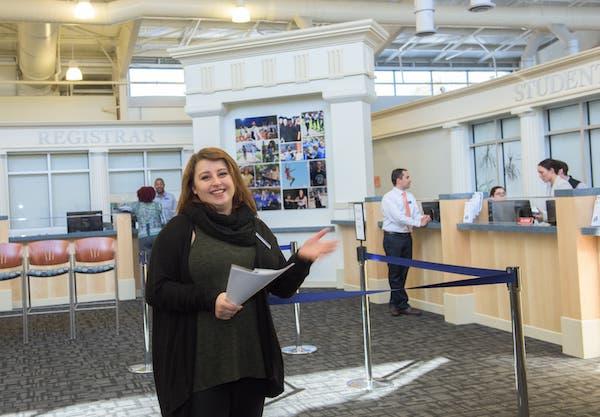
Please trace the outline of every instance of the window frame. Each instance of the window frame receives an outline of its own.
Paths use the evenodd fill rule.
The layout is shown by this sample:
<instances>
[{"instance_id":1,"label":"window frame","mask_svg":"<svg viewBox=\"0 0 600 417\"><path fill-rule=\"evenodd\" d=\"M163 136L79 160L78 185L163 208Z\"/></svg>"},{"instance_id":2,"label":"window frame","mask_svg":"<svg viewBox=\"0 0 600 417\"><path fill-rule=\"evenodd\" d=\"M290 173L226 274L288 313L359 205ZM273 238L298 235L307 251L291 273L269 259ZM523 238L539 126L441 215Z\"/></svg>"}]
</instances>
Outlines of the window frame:
<instances>
[{"instance_id":1,"label":"window frame","mask_svg":"<svg viewBox=\"0 0 600 417\"><path fill-rule=\"evenodd\" d=\"M598 187L600 184L594 184L594 174L592 148L592 131L600 129L600 123L591 124L590 103L600 101L600 97L594 97L581 100L561 103L544 108L544 125L545 129L544 138L547 145L550 159L554 157L552 153L552 139L557 136L570 133L577 133L579 142L578 151L583 170L582 177L577 178L591 187ZM550 117L551 111L577 105L578 111L578 126L570 128L552 130L551 126Z\"/></svg>"},{"instance_id":2,"label":"window frame","mask_svg":"<svg viewBox=\"0 0 600 417\"><path fill-rule=\"evenodd\" d=\"M129 149L118 149L110 151L108 155L108 166L110 166L110 159L111 155L129 153L143 153L143 166L134 168L108 168L108 179L110 185L110 175L113 173L138 172L143 172L144 183L143 186L153 186L152 177L151 175L152 171L179 170L182 177L183 176L184 166L184 157L182 148L168 148L164 149L153 149L149 150ZM171 167L151 168L148 164L148 153L159 153L162 152L178 152L180 163L178 167ZM112 203L111 197L112 193L109 186L109 202Z\"/></svg>"},{"instance_id":3,"label":"window frame","mask_svg":"<svg viewBox=\"0 0 600 417\"><path fill-rule=\"evenodd\" d=\"M18 229L23 231L32 230L39 230L51 228L54 229L64 227L56 225L53 204L53 194L52 175L77 174L83 173L88 175L88 189L90 198L89 203L91 207L91 194L92 190L91 169L91 160L89 151L73 150L75 151L39 152L11 152L7 154L7 159L12 156L45 155L46 159L46 170L10 171L7 167L7 178L10 183L10 177L14 177L36 175L46 175L47 179L48 199L48 206L49 222L48 226L29 228L18 228L11 224L11 229ZM52 170L52 155L65 155L67 154L73 154L86 155L88 169L81 168L69 170L62 169ZM10 208L10 191L8 190L9 206Z\"/></svg>"},{"instance_id":4,"label":"window frame","mask_svg":"<svg viewBox=\"0 0 600 417\"><path fill-rule=\"evenodd\" d=\"M480 191L478 187L476 149L489 146L495 146L496 160L496 177L501 184L496 184L503 186L509 195L510 191L507 187L505 163L505 152L504 145L508 143L521 142L521 136L512 136L504 137L503 126L503 121L511 119L516 119L520 121L519 116L506 116L492 119L478 121L477 123L471 123L469 127L470 136L469 141L470 141L469 148L471 152L473 166L474 183L476 191ZM494 130L493 139L475 143L475 126L487 123L494 122Z\"/></svg>"}]
</instances>

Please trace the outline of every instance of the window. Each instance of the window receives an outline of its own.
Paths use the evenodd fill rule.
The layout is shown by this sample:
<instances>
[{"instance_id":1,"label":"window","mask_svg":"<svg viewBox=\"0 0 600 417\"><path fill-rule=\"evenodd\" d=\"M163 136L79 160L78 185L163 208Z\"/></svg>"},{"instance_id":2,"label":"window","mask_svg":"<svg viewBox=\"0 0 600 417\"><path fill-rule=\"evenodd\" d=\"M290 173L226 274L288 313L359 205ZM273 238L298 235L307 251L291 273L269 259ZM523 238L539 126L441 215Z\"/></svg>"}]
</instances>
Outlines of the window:
<instances>
[{"instance_id":1,"label":"window","mask_svg":"<svg viewBox=\"0 0 600 417\"><path fill-rule=\"evenodd\" d=\"M127 202L137 201L136 191L142 186L153 186L156 178L162 178L165 183L165 190L174 194L177 199L180 192L182 168L182 162L181 151L131 151L127 152L110 152L109 157L109 179L110 199L111 203L121 204Z\"/></svg>"},{"instance_id":2,"label":"window","mask_svg":"<svg viewBox=\"0 0 600 417\"><path fill-rule=\"evenodd\" d=\"M9 205L12 229L25 229L51 227L66 227L66 211L85 211L90 209L90 192L89 159L87 153L57 153L53 154L8 154Z\"/></svg>"},{"instance_id":3,"label":"window","mask_svg":"<svg viewBox=\"0 0 600 417\"><path fill-rule=\"evenodd\" d=\"M546 113L547 125L547 135L550 151L550 157L561 160L567 163L569 167L569 175L591 186L600 187L600 100L595 101L583 102L561 107L548 109Z\"/></svg>"},{"instance_id":4,"label":"window","mask_svg":"<svg viewBox=\"0 0 600 417\"><path fill-rule=\"evenodd\" d=\"M505 187L509 196L519 196L521 192L520 170L521 164L520 123L518 117L510 117L472 125L472 145L474 160L474 167L477 191L488 193L493 186L500 185Z\"/></svg>"},{"instance_id":5,"label":"window","mask_svg":"<svg viewBox=\"0 0 600 417\"><path fill-rule=\"evenodd\" d=\"M489 80L512 73L509 71L503 71L437 70L414 70L410 69L394 70L381 70L375 71L375 89L378 96L427 96L440 94L466 87L473 84Z\"/></svg>"},{"instance_id":6,"label":"window","mask_svg":"<svg viewBox=\"0 0 600 417\"><path fill-rule=\"evenodd\" d=\"M130 96L185 96L184 74L183 69L171 68L132 68L129 70L130 92Z\"/></svg>"}]
</instances>

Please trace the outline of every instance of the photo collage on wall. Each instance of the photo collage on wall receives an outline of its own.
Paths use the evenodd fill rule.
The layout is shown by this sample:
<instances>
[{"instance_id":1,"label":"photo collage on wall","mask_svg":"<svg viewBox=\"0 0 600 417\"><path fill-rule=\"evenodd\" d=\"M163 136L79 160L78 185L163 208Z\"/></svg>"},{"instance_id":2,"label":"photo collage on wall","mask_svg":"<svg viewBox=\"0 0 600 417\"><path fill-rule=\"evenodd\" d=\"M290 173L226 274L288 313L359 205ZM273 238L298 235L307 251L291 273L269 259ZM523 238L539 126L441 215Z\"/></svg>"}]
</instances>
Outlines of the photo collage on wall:
<instances>
[{"instance_id":1,"label":"photo collage on wall","mask_svg":"<svg viewBox=\"0 0 600 417\"><path fill-rule=\"evenodd\" d=\"M321 109L298 114L251 117L243 119L235 119L236 153L236 160L240 168L242 178L253 194L258 210L281 210L327 208L327 178L324 113Z\"/></svg>"}]
</instances>

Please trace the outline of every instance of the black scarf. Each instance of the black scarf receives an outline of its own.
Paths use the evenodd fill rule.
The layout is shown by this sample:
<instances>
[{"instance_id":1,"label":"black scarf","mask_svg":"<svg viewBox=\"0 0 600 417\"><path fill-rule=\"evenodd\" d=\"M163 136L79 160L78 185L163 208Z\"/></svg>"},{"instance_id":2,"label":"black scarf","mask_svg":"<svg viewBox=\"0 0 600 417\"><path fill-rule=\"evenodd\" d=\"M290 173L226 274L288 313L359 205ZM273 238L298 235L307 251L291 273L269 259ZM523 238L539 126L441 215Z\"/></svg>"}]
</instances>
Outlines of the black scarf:
<instances>
[{"instance_id":1,"label":"black scarf","mask_svg":"<svg viewBox=\"0 0 600 417\"><path fill-rule=\"evenodd\" d=\"M189 218L192 223L202 231L210 236L226 242L242 246L252 246L256 244L256 216L245 204L233 210L230 215L219 214L206 204L194 202L189 204L184 208L183 213Z\"/></svg>"}]
</instances>

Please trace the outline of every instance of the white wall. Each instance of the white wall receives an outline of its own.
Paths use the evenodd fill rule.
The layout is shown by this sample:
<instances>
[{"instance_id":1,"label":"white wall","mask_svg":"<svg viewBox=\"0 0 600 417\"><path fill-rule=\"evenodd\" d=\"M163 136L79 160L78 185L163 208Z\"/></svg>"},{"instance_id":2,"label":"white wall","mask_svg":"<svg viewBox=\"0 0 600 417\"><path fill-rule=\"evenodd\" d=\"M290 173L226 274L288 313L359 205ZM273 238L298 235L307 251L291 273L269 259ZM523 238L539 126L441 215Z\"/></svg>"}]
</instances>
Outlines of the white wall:
<instances>
[{"instance_id":1,"label":"white wall","mask_svg":"<svg viewBox=\"0 0 600 417\"><path fill-rule=\"evenodd\" d=\"M16 64L5 64L0 66L0 80L4 81L5 80L15 80L17 75L17 68ZM16 84L0 84L0 96L12 96L16 95Z\"/></svg>"},{"instance_id":2,"label":"white wall","mask_svg":"<svg viewBox=\"0 0 600 417\"><path fill-rule=\"evenodd\" d=\"M376 195L382 195L392 188L390 176L393 169L398 168L404 168L408 169L412 178L411 190L417 199L433 199L438 198L439 194L451 193L451 178L450 143L449 130L440 128L416 133L403 135L375 141L373 145L374 155L374 167L375 175L380 177L382 187L376 188Z\"/></svg>"},{"instance_id":3,"label":"white wall","mask_svg":"<svg viewBox=\"0 0 600 417\"><path fill-rule=\"evenodd\" d=\"M107 121L116 120L116 105L114 96L76 96L66 97L44 96L15 96L11 97L0 97L0 121L5 122L66 122L71 123L95 121Z\"/></svg>"}]
</instances>

